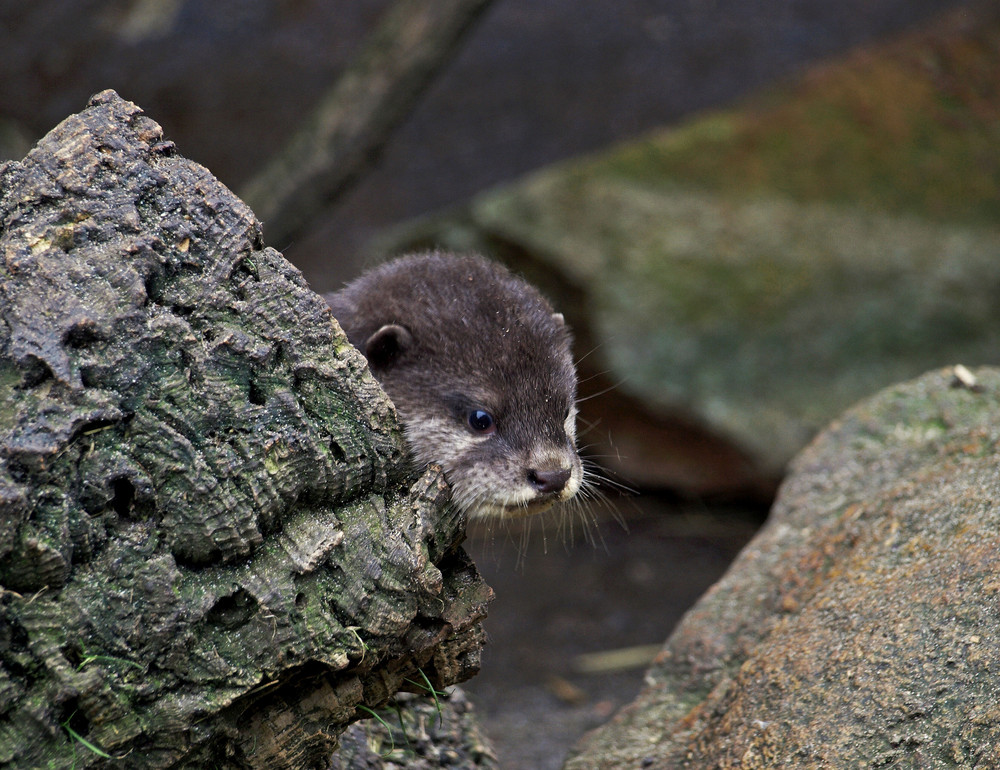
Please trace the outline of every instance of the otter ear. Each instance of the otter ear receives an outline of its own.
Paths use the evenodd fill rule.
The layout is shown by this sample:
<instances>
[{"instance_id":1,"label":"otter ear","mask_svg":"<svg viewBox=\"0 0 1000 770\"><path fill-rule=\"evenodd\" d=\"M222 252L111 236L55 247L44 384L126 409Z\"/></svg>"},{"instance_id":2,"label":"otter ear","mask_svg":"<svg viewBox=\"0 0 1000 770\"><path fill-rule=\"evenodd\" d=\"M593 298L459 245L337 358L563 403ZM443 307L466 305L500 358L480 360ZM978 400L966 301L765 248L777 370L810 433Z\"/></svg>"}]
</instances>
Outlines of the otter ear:
<instances>
[{"instance_id":1,"label":"otter ear","mask_svg":"<svg viewBox=\"0 0 1000 770\"><path fill-rule=\"evenodd\" d=\"M552 318L558 325L563 326L565 325L565 321L564 317L562 313L557 312L552 314Z\"/></svg>"},{"instance_id":2,"label":"otter ear","mask_svg":"<svg viewBox=\"0 0 1000 770\"><path fill-rule=\"evenodd\" d=\"M395 324L388 324L381 327L366 340L364 352L370 367L374 371L383 371L389 369L396 361L412 344L412 335L405 327Z\"/></svg>"}]
</instances>

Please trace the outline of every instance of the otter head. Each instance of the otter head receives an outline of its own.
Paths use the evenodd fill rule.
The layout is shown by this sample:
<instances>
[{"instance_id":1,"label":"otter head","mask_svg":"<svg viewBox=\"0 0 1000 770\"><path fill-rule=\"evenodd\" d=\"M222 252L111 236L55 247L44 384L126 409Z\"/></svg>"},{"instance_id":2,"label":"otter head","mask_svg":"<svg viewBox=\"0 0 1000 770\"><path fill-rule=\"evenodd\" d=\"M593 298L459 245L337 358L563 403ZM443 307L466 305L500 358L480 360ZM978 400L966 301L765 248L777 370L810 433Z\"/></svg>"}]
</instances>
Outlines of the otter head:
<instances>
[{"instance_id":1,"label":"otter head","mask_svg":"<svg viewBox=\"0 0 1000 770\"><path fill-rule=\"evenodd\" d=\"M537 513L574 496L581 487L582 467L576 448L576 375L570 351L571 335L564 320L533 287L486 259L436 253L405 257L373 271L367 298L378 297L378 309L365 310L358 302L361 287L356 282L343 291L352 293L354 316L367 316L369 322L356 328L353 342L363 351L373 372L398 409L415 462L441 464L457 505L473 516L519 517Z\"/></svg>"},{"instance_id":2,"label":"otter head","mask_svg":"<svg viewBox=\"0 0 1000 770\"><path fill-rule=\"evenodd\" d=\"M523 516L544 511L554 503L572 498L580 488L583 470L576 449L575 374L569 357L568 338L560 316L553 316L543 347L521 345L532 339L512 340L525 330L503 330L508 339L492 342L503 347L514 344L520 355L511 358L506 351L474 343L460 361L443 348L424 350L411 330L399 324L386 324L369 337L365 349L370 365L399 410L413 457L420 463L436 462L443 467L457 504L474 516ZM550 348L558 340L562 349Z\"/></svg>"}]
</instances>

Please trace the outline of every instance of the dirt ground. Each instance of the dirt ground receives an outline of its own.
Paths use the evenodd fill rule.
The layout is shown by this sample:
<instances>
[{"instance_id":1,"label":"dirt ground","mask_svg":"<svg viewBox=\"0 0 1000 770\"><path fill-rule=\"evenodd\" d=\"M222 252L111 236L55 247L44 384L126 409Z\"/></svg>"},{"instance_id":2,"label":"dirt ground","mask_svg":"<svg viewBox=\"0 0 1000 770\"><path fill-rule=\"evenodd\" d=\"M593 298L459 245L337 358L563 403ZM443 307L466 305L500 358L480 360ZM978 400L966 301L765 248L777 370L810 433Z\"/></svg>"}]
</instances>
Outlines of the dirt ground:
<instances>
[{"instance_id":1,"label":"dirt ground","mask_svg":"<svg viewBox=\"0 0 1000 770\"><path fill-rule=\"evenodd\" d=\"M648 645L647 655L663 642L683 614L722 573L763 521L764 511L745 508L712 508L649 497L615 500L613 506L596 512L596 524L587 531L576 524L572 533L559 530L557 514L531 524L531 531L473 528L467 547L496 594L486 626L490 639L479 675L464 686L476 705L482 724L497 749L503 770L553 770L560 767L569 748L587 731L605 722L616 710L633 699L641 687L645 664L598 673L582 672L583 655ZM611 514L619 513L627 530Z\"/></svg>"}]
</instances>

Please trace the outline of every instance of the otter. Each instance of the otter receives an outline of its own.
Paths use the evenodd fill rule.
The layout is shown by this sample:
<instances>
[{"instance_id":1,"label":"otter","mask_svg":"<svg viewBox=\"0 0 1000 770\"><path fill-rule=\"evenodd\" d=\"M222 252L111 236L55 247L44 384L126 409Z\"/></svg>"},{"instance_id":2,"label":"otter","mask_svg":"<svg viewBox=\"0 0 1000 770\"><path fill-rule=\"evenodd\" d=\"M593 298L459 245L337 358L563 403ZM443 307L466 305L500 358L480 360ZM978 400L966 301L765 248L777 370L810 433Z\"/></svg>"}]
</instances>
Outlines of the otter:
<instances>
[{"instance_id":1,"label":"otter","mask_svg":"<svg viewBox=\"0 0 1000 770\"><path fill-rule=\"evenodd\" d=\"M413 460L420 465L434 463L442 466L456 505L474 517L519 517L539 513L576 495L584 475L576 446L576 373L571 354L571 333L563 318L535 288L500 265L481 256L437 251L403 256L373 269L326 298L351 343L363 353L371 370L397 408Z\"/></svg>"}]
</instances>

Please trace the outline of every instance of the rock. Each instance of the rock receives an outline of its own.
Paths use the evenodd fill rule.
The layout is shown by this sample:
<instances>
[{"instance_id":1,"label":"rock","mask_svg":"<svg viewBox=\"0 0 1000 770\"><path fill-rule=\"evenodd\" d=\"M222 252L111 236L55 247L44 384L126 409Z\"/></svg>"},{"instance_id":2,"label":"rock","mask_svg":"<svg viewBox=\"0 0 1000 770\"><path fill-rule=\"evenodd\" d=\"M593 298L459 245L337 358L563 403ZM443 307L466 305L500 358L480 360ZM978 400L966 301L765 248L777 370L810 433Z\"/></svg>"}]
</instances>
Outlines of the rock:
<instances>
[{"instance_id":1,"label":"rock","mask_svg":"<svg viewBox=\"0 0 1000 770\"><path fill-rule=\"evenodd\" d=\"M582 338L584 398L614 383L623 398L595 415L632 414L634 419L595 430L595 452L628 478L702 494L731 485L779 478L789 459L831 418L868 392L954 361L993 363L1000 340L1000 309L993 292L1000 279L1000 158L994 134L1000 110L1000 94L995 87L1000 11L995 3L945 17L928 29L813 70L796 83L729 111L711 114L599 155L550 167L514 185L482 194L465 208L388 234L375 250L392 251L426 243L477 248L503 256L548 288ZM670 449L694 444L699 434L729 442L730 454L708 451L700 474L672 461ZM608 431L627 448L622 452L606 441ZM583 402L583 421L596 421ZM670 430L684 419L691 431Z\"/></svg>"},{"instance_id":2,"label":"rock","mask_svg":"<svg viewBox=\"0 0 1000 770\"><path fill-rule=\"evenodd\" d=\"M184 158L137 106L106 90L50 132L21 162L0 164L0 763L14 767L87 767L111 758L123 769L192 766L301 768L327 764L341 731L414 681L442 688L477 672L489 590L460 546L465 529L438 468L414 474L391 403L299 271L261 241L260 225L250 210L203 167Z\"/></svg>"},{"instance_id":3,"label":"rock","mask_svg":"<svg viewBox=\"0 0 1000 770\"><path fill-rule=\"evenodd\" d=\"M1000 650L993 642L1000 633L1000 475L1000 369L974 369L971 379L950 367L888 389L845 413L796 458L763 531L743 550L727 574L689 612L661 651L637 700L579 744L565 770L631 768L835 768L897 766L931 768L1000 767Z\"/></svg>"}]
</instances>

